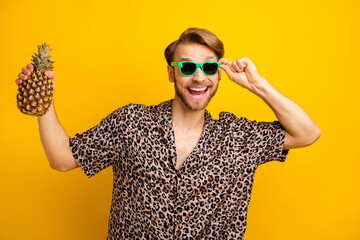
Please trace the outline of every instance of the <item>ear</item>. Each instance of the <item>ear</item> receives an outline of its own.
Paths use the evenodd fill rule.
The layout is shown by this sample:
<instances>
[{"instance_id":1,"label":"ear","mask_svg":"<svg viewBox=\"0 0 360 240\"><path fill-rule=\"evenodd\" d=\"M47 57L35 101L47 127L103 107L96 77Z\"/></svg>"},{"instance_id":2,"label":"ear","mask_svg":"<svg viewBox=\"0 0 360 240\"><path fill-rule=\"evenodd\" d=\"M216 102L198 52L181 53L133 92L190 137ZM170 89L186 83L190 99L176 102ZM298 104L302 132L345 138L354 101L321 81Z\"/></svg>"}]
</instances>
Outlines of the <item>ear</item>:
<instances>
[{"instance_id":1,"label":"ear","mask_svg":"<svg viewBox=\"0 0 360 240\"><path fill-rule=\"evenodd\" d=\"M174 81L174 68L168 65L167 68L168 72L169 82L173 83Z\"/></svg>"},{"instance_id":2,"label":"ear","mask_svg":"<svg viewBox=\"0 0 360 240\"><path fill-rule=\"evenodd\" d=\"M219 80L220 82L221 78L222 69L219 69L218 76L219 76Z\"/></svg>"}]
</instances>

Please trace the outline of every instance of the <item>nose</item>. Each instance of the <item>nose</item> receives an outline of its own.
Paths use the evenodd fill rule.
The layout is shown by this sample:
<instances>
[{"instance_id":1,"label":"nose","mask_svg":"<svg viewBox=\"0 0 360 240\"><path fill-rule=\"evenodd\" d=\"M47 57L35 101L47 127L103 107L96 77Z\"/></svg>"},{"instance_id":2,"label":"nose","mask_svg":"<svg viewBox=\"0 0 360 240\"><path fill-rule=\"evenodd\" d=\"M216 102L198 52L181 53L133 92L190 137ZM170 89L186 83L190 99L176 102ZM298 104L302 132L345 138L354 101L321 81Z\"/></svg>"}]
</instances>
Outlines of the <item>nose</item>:
<instances>
[{"instance_id":1,"label":"nose","mask_svg":"<svg viewBox=\"0 0 360 240\"><path fill-rule=\"evenodd\" d=\"M200 82L204 81L206 78L206 74L205 76L201 68L202 67L198 67L197 71L196 72L193 76L193 80Z\"/></svg>"}]
</instances>

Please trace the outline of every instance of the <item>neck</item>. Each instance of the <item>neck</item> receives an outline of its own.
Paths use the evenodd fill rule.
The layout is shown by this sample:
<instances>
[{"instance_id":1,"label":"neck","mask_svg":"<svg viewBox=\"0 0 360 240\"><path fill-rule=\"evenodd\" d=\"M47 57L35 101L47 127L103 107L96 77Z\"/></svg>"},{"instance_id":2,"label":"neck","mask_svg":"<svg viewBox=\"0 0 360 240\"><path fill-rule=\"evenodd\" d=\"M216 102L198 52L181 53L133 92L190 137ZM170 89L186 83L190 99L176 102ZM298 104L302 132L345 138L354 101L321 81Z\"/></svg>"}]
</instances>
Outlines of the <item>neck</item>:
<instances>
[{"instance_id":1,"label":"neck","mask_svg":"<svg viewBox=\"0 0 360 240\"><path fill-rule=\"evenodd\" d=\"M176 95L172 103L172 120L174 128L181 129L188 131L199 128L203 128L205 120L205 109L199 110L198 111L192 110L185 106L181 99L179 99Z\"/></svg>"}]
</instances>

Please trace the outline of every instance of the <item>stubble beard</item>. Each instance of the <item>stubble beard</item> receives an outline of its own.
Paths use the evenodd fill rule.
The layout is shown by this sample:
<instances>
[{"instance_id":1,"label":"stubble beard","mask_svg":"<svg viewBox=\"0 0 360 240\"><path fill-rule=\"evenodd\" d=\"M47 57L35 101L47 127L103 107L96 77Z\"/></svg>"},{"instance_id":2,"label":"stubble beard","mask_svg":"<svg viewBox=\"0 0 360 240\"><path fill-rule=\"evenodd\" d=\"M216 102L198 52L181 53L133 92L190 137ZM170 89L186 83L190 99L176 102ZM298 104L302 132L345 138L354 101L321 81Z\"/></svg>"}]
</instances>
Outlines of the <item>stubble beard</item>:
<instances>
[{"instance_id":1,"label":"stubble beard","mask_svg":"<svg viewBox=\"0 0 360 240\"><path fill-rule=\"evenodd\" d=\"M182 93L180 89L177 84L177 81L174 74L174 85L176 94L181 100L188 109L194 111L198 111L202 110L206 108L210 101L217 91L218 87L218 83L216 86L213 85L209 87L214 88L210 94L207 99L202 105L196 104L192 104L189 100L185 95L187 93ZM187 91L187 90L188 89L184 90ZM210 91L209 89L207 90Z\"/></svg>"}]
</instances>

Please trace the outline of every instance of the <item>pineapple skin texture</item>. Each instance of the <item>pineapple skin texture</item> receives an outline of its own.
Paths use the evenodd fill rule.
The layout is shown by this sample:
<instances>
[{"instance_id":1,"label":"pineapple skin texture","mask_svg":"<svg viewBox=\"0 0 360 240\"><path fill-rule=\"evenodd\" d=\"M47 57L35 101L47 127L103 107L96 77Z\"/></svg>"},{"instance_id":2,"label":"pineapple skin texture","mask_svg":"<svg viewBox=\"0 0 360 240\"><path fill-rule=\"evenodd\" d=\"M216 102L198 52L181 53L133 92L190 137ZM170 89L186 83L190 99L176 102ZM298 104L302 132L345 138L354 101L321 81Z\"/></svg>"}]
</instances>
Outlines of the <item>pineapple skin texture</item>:
<instances>
[{"instance_id":1,"label":"pineapple skin texture","mask_svg":"<svg viewBox=\"0 0 360 240\"><path fill-rule=\"evenodd\" d=\"M54 91L54 84L52 80L48 78L45 74L37 70L33 70L35 71L30 75L28 79L24 81L18 86L17 103L18 108L22 113L33 116L41 116L45 114L49 109L52 103Z\"/></svg>"}]
</instances>

